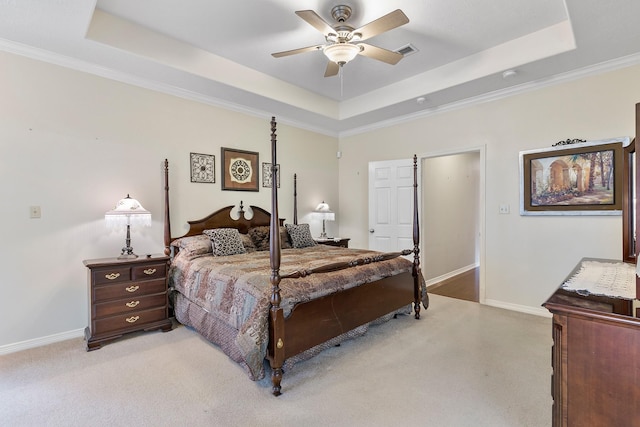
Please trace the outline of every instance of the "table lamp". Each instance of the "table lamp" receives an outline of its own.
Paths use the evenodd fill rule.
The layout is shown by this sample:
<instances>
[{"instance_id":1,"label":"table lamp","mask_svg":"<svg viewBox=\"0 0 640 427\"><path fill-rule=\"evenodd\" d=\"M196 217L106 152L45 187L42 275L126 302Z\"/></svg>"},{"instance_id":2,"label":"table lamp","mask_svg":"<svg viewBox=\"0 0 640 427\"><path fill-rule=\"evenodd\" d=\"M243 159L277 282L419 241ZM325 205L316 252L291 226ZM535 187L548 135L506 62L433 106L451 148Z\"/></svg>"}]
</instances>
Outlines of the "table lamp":
<instances>
[{"instance_id":1,"label":"table lamp","mask_svg":"<svg viewBox=\"0 0 640 427\"><path fill-rule=\"evenodd\" d=\"M314 213L317 218L322 220L322 232L319 239L328 239L327 235L325 231L325 221L335 221L335 212L331 211L329 205L323 201L323 202L318 205L314 211Z\"/></svg>"},{"instance_id":2,"label":"table lamp","mask_svg":"<svg viewBox=\"0 0 640 427\"><path fill-rule=\"evenodd\" d=\"M132 198L127 194L126 198L119 200L114 209L105 213L105 219L107 227L116 228L121 227L126 225L126 246L122 248L122 252L118 259L131 259L139 257L133 251L131 244L130 231L130 225L150 227L152 223L151 218L151 213L145 209L137 200Z\"/></svg>"}]
</instances>

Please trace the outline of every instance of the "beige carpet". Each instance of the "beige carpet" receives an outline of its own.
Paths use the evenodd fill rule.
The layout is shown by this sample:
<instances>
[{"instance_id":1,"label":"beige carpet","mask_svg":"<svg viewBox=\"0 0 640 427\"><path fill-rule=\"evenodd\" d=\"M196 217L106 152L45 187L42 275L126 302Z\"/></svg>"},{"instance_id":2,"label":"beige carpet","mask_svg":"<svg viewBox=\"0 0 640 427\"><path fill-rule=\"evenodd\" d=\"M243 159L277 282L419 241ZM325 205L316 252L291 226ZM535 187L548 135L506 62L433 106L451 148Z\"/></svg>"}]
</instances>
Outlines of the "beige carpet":
<instances>
[{"instance_id":1,"label":"beige carpet","mask_svg":"<svg viewBox=\"0 0 640 427\"><path fill-rule=\"evenodd\" d=\"M17 426L398 426L551 426L550 374L551 320L440 296L431 295L431 306L418 321L409 316L402 316L385 324L371 328L367 335L330 349L286 372L283 381L283 395L277 398L270 395L270 379L252 383L237 365L191 330L180 325L168 333L157 332L134 334L92 352L86 352L81 338L0 357L0 425Z\"/></svg>"}]
</instances>

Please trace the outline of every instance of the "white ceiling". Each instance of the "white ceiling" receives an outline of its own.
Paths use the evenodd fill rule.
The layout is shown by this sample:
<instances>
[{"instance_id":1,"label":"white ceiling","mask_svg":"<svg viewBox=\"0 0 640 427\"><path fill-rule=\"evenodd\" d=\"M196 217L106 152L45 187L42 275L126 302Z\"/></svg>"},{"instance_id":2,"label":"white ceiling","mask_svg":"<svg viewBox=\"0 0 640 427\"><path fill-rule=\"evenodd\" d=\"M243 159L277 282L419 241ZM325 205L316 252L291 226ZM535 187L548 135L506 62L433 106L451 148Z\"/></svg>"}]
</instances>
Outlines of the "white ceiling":
<instances>
[{"instance_id":1,"label":"white ceiling","mask_svg":"<svg viewBox=\"0 0 640 427\"><path fill-rule=\"evenodd\" d=\"M346 135L484 99L488 99L558 81L640 62L640 0L389 0L385 1L343 0L246 0L227 2L204 0L6 0L0 3L0 49L165 92L266 117L274 115L282 122L333 135ZM354 9L348 23L357 28L399 8L409 17L409 23L367 40L370 44L394 51L409 44L419 50L392 66L360 55L344 66L340 76L324 78L327 59L320 50L277 59L270 53L324 43L323 35L293 12L311 8L332 25L331 7L343 3ZM502 77L507 69L517 73L509 78Z\"/></svg>"}]
</instances>

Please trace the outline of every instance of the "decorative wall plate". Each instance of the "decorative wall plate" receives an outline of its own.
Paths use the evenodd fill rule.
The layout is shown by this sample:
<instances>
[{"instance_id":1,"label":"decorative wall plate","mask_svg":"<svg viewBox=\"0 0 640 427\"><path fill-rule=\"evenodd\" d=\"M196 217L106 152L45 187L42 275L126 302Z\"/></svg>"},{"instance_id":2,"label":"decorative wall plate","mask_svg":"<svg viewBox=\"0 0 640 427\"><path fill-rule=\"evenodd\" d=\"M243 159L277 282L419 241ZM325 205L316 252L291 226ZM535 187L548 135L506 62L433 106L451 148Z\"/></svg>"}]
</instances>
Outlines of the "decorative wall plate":
<instances>
[{"instance_id":1,"label":"decorative wall plate","mask_svg":"<svg viewBox=\"0 0 640 427\"><path fill-rule=\"evenodd\" d=\"M222 190L253 191L259 191L258 185L259 173L258 166L259 154L255 152L233 149L222 147L221 150L222 158L221 162L222 172Z\"/></svg>"},{"instance_id":2,"label":"decorative wall plate","mask_svg":"<svg viewBox=\"0 0 640 427\"><path fill-rule=\"evenodd\" d=\"M273 176L272 171L272 163L262 162L262 187L268 188L272 187ZM280 188L280 166L278 163L277 168L277 187Z\"/></svg>"},{"instance_id":3,"label":"decorative wall plate","mask_svg":"<svg viewBox=\"0 0 640 427\"><path fill-rule=\"evenodd\" d=\"M202 183L215 183L215 156L206 154L196 153L190 153L191 168L191 182Z\"/></svg>"}]
</instances>

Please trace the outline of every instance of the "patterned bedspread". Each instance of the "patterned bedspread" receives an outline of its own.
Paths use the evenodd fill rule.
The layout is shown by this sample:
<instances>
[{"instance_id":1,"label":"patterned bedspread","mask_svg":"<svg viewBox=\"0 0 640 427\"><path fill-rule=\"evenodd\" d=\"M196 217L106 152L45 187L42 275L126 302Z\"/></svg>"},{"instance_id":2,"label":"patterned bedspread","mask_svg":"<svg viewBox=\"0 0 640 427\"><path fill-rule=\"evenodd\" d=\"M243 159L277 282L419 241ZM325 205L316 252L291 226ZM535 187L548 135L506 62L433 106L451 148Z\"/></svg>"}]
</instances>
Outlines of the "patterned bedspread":
<instances>
[{"instance_id":1,"label":"patterned bedspread","mask_svg":"<svg viewBox=\"0 0 640 427\"><path fill-rule=\"evenodd\" d=\"M186 307L192 304L199 306L216 320L208 328L219 326L225 333L214 333L218 338L223 335L233 343L216 342L232 358L245 366L251 379L261 379L264 375L263 363L268 342L268 320L271 293L269 251L259 251L243 254L216 258L210 254L190 256L181 252L173 259L170 271L170 285L179 293L176 303L176 316L181 323L190 324ZM315 274L297 279L283 279L280 284L283 310L287 318L295 304L317 298L345 289L412 270L412 263L401 257L390 260L368 264L330 273ZM369 256L376 253L366 250L340 248L322 245L301 249L283 249L280 271L282 275L304 268L312 268L335 262L348 261Z\"/></svg>"}]
</instances>

